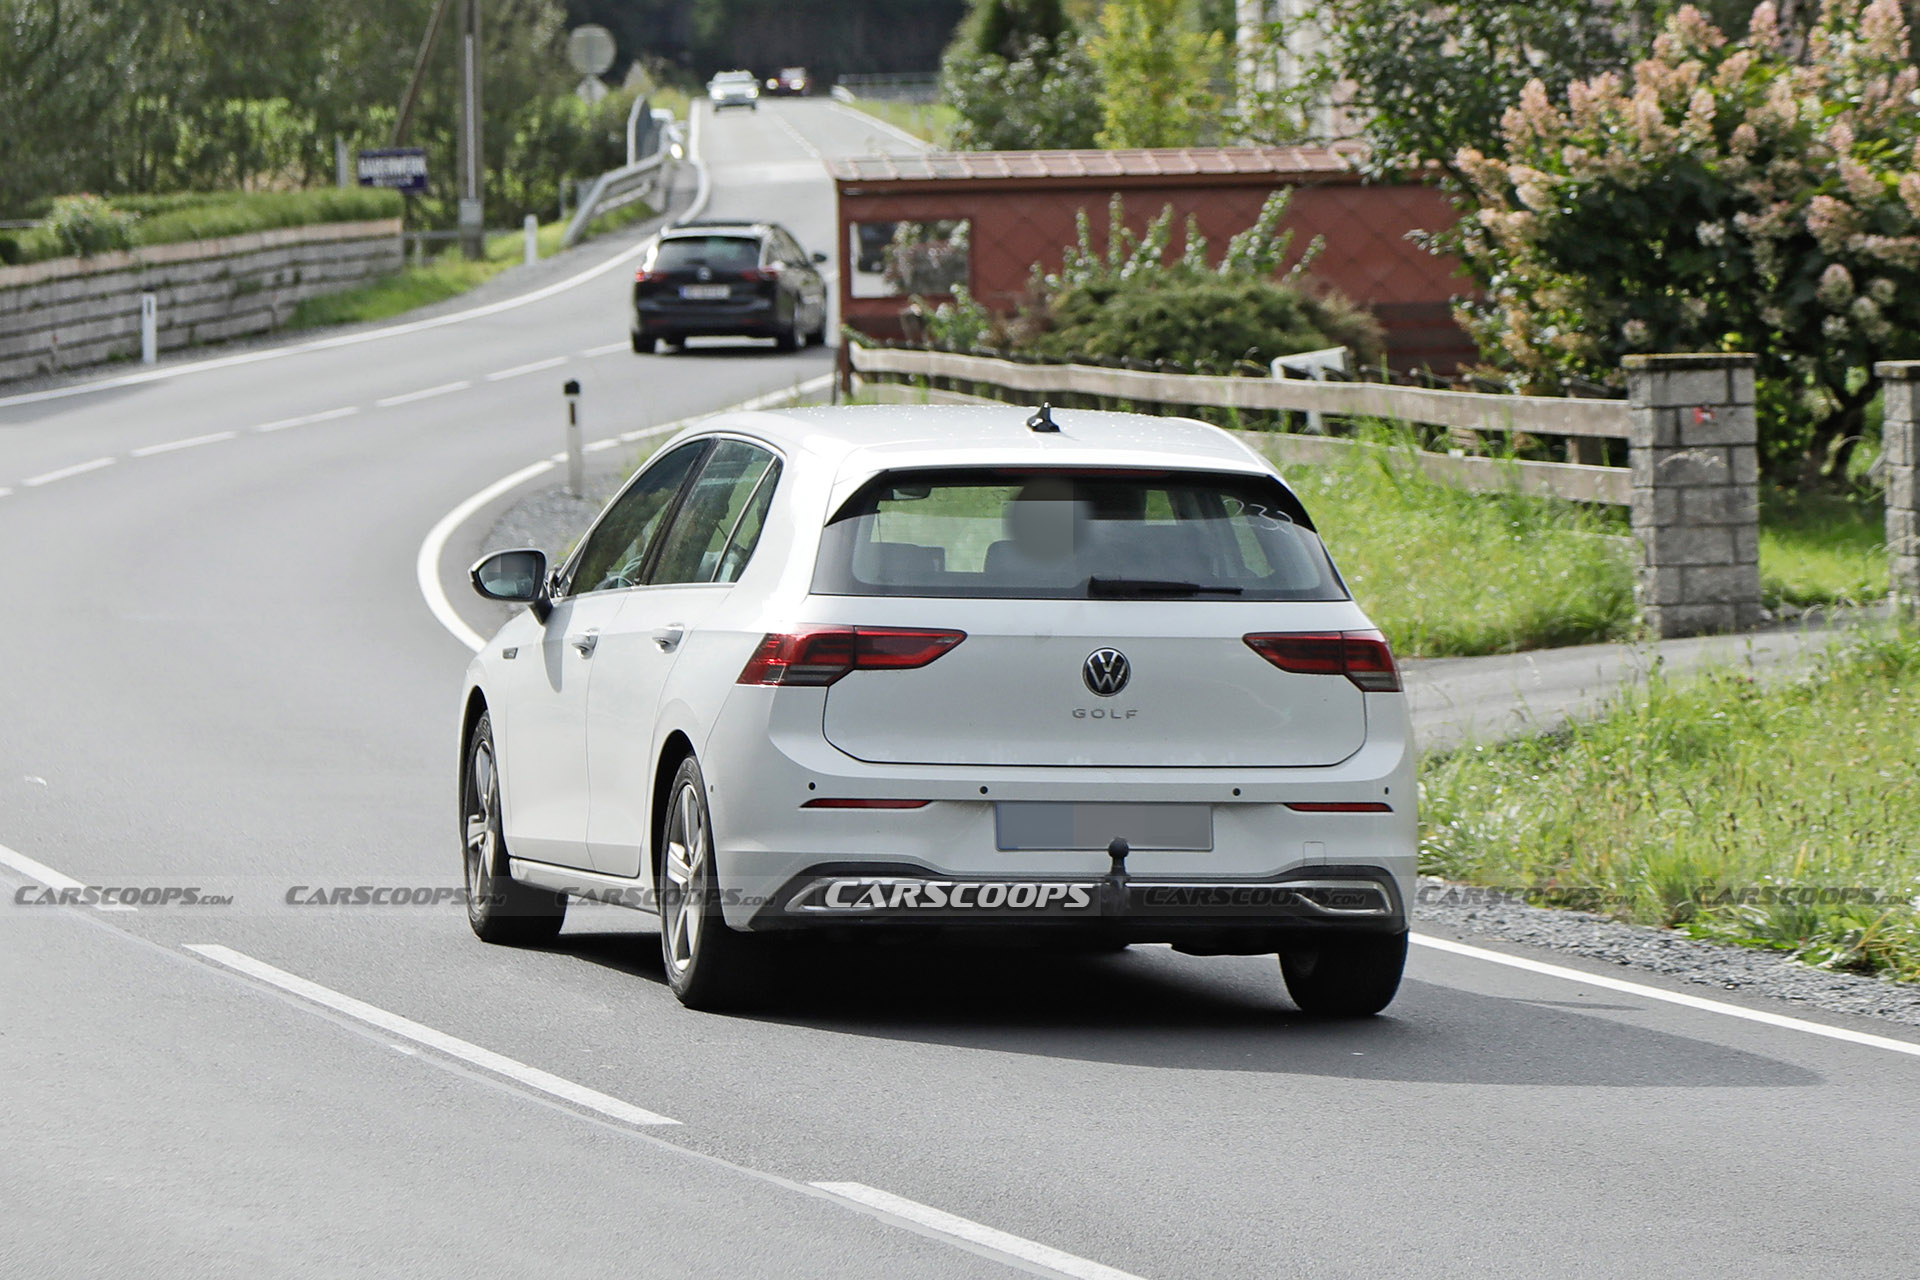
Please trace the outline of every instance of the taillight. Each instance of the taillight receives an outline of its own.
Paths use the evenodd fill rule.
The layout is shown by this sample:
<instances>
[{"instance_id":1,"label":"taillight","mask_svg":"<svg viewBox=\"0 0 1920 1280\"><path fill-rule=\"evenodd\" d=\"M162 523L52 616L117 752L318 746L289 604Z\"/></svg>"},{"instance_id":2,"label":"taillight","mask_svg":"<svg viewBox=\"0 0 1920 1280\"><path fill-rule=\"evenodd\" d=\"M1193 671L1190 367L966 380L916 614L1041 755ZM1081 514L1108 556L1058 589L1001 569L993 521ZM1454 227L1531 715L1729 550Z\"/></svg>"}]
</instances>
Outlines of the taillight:
<instances>
[{"instance_id":1,"label":"taillight","mask_svg":"<svg viewBox=\"0 0 1920 1280\"><path fill-rule=\"evenodd\" d=\"M1314 633L1260 633L1244 636L1245 643L1278 668L1294 673L1343 675L1362 691L1391 692L1402 690L1402 683L1390 646L1382 634L1375 630Z\"/></svg>"},{"instance_id":2,"label":"taillight","mask_svg":"<svg viewBox=\"0 0 1920 1280\"><path fill-rule=\"evenodd\" d=\"M637 271L635 277L635 283L655 283L664 279L664 273L652 271L643 268Z\"/></svg>"},{"instance_id":3,"label":"taillight","mask_svg":"<svg viewBox=\"0 0 1920 1280\"><path fill-rule=\"evenodd\" d=\"M748 684L819 687L830 685L854 670L894 670L924 667L959 645L967 636L961 631L863 627L814 627L766 635L740 674L737 683Z\"/></svg>"},{"instance_id":4,"label":"taillight","mask_svg":"<svg viewBox=\"0 0 1920 1280\"><path fill-rule=\"evenodd\" d=\"M761 282L777 280L780 275L780 268L778 264L771 264L765 267L746 268L739 273L739 279L746 282Z\"/></svg>"}]
</instances>

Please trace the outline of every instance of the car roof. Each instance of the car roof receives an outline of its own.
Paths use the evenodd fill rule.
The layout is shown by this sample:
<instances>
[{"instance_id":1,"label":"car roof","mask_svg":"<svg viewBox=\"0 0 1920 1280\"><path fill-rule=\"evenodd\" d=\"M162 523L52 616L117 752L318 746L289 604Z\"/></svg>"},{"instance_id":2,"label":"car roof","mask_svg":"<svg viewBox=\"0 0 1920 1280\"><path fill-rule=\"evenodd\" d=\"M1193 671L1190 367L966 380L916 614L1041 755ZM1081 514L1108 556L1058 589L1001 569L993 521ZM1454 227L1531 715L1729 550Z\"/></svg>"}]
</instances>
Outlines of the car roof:
<instances>
[{"instance_id":1,"label":"car roof","mask_svg":"<svg viewBox=\"0 0 1920 1280\"><path fill-rule=\"evenodd\" d=\"M928 467L1053 465L1062 466L1114 466L1222 470L1273 475L1272 465L1226 431L1192 419L1076 409L1049 409L1058 433L1037 432L1026 425L1038 406L960 405L873 405L806 408L722 414L702 422L692 432L732 431L760 438L786 452L811 454L840 480L863 479L881 471Z\"/></svg>"}]
</instances>

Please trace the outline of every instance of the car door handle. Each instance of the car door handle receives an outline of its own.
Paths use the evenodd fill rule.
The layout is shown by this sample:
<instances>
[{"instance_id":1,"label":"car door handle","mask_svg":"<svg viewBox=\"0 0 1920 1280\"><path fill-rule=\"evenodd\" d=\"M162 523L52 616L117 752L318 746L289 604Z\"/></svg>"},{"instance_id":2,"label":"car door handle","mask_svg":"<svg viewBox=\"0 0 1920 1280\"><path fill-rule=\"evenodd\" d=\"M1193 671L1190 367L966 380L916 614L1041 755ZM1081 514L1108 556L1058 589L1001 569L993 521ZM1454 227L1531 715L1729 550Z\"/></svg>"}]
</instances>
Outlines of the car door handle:
<instances>
[{"instance_id":1,"label":"car door handle","mask_svg":"<svg viewBox=\"0 0 1920 1280\"><path fill-rule=\"evenodd\" d=\"M584 658L592 656L597 647L599 636L598 631L590 631L569 637L568 642Z\"/></svg>"},{"instance_id":2,"label":"car door handle","mask_svg":"<svg viewBox=\"0 0 1920 1280\"><path fill-rule=\"evenodd\" d=\"M653 632L653 639L663 652L671 652L679 646L685 634L684 624L674 623Z\"/></svg>"}]
</instances>

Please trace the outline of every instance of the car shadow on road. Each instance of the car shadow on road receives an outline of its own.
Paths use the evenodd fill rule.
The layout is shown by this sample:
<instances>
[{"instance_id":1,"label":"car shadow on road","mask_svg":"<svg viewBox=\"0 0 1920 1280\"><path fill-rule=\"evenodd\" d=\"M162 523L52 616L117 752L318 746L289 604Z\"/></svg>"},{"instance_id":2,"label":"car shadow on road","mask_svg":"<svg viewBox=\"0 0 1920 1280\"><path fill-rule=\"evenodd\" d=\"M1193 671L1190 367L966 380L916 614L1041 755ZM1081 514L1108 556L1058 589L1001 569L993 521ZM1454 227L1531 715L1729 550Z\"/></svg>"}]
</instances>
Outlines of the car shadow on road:
<instances>
[{"instance_id":1,"label":"car shadow on road","mask_svg":"<svg viewBox=\"0 0 1920 1280\"><path fill-rule=\"evenodd\" d=\"M1616 998L1606 1003L1499 998L1409 979L1385 1015L1358 1021L1325 1020L1300 1013L1288 1000L1272 957L1187 957L1153 946L1105 956L931 945L850 946L798 945L779 949L764 999L735 1018L864 1038L1160 1069L1249 1072L1436 1083L1506 1084L1556 1087L1769 1088L1817 1086L1824 1077L1796 1064L1697 1038L1643 1027L1613 1015L1662 1007ZM647 981L649 998L671 1000L653 932L563 934L554 949Z\"/></svg>"}]
</instances>

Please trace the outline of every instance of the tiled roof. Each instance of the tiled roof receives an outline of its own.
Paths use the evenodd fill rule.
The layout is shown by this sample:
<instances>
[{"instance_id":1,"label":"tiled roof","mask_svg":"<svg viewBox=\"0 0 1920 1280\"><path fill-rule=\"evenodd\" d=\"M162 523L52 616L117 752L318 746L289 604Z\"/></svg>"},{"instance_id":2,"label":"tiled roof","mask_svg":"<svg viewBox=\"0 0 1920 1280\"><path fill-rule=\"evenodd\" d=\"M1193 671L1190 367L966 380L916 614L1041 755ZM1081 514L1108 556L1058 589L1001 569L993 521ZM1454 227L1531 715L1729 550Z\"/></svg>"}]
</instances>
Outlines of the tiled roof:
<instances>
[{"instance_id":1,"label":"tiled roof","mask_svg":"<svg viewBox=\"0 0 1920 1280\"><path fill-rule=\"evenodd\" d=\"M834 158L828 165L837 181L869 183L962 180L1186 179L1219 175L1264 175L1302 177L1352 173L1353 167L1342 152L1323 147L1218 147L1139 150L1090 150L927 153L915 155L875 155Z\"/></svg>"}]
</instances>

